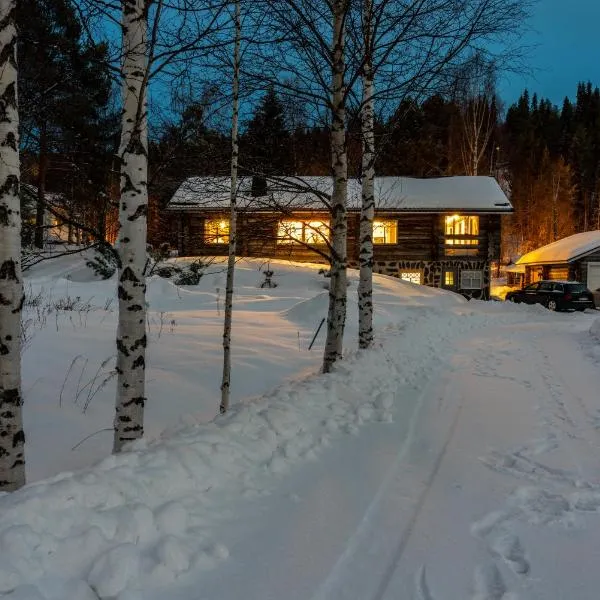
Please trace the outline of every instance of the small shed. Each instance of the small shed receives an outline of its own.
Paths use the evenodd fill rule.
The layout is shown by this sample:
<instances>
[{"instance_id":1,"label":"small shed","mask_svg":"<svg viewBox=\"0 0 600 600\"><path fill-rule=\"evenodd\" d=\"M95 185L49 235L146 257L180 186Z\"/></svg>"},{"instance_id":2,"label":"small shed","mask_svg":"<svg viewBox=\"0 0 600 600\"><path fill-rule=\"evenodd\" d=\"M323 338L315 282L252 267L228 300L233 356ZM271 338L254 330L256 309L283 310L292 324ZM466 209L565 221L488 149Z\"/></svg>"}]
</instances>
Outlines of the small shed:
<instances>
[{"instance_id":1,"label":"small shed","mask_svg":"<svg viewBox=\"0 0 600 600\"><path fill-rule=\"evenodd\" d=\"M515 286L523 287L526 267L520 264L511 264L507 266L506 265L505 269L507 285L511 287L517 287Z\"/></svg>"},{"instance_id":2,"label":"small shed","mask_svg":"<svg viewBox=\"0 0 600 600\"><path fill-rule=\"evenodd\" d=\"M526 254L519 259L516 264L525 267L525 285L542 279L551 280L566 280L579 281L586 284L588 288L594 291L600 289L600 230L596 230L573 235L544 246Z\"/></svg>"}]
</instances>

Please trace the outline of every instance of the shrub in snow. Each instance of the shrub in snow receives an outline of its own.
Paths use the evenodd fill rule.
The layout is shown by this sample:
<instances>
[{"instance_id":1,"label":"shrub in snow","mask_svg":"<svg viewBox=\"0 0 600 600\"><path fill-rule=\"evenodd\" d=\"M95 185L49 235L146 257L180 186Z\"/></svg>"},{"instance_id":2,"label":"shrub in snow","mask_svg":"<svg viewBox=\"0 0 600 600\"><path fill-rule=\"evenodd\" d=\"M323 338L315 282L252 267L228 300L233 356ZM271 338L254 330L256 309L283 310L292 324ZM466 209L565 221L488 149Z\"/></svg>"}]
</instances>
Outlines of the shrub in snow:
<instances>
[{"instance_id":1,"label":"shrub in snow","mask_svg":"<svg viewBox=\"0 0 600 600\"><path fill-rule=\"evenodd\" d=\"M196 260L190 264L184 269L179 269L179 274L174 284L181 286L186 285L198 285L207 265L200 260Z\"/></svg>"},{"instance_id":2,"label":"shrub in snow","mask_svg":"<svg viewBox=\"0 0 600 600\"><path fill-rule=\"evenodd\" d=\"M110 279L114 274L118 266L117 257L114 249L110 244L103 242L97 245L95 249L94 257L86 261L86 265L93 270L96 275L97 276L104 280Z\"/></svg>"}]
</instances>

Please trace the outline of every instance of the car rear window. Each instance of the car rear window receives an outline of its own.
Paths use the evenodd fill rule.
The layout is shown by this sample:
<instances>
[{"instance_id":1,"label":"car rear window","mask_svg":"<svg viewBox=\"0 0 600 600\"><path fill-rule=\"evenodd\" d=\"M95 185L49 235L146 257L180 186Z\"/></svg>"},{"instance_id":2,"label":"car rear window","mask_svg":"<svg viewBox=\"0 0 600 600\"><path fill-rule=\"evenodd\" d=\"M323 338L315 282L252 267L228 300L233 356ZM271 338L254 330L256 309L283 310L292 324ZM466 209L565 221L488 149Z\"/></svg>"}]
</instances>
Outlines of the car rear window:
<instances>
[{"instance_id":1,"label":"car rear window","mask_svg":"<svg viewBox=\"0 0 600 600\"><path fill-rule=\"evenodd\" d=\"M570 292L575 293L585 292L587 289L585 285L583 284L569 284L565 286Z\"/></svg>"}]
</instances>

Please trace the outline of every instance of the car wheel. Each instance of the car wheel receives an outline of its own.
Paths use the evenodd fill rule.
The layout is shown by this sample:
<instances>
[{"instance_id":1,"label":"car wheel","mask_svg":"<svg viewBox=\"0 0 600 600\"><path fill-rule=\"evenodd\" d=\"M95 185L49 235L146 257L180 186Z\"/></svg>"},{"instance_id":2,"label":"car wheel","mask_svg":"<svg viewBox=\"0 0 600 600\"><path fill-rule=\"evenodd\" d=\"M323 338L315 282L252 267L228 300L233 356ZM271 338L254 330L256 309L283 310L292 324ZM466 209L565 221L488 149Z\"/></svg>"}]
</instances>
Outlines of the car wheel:
<instances>
[{"instance_id":1,"label":"car wheel","mask_svg":"<svg viewBox=\"0 0 600 600\"><path fill-rule=\"evenodd\" d=\"M512 303L516 303L517 301L515 297L514 296L510 296L508 300Z\"/></svg>"},{"instance_id":2,"label":"car wheel","mask_svg":"<svg viewBox=\"0 0 600 600\"><path fill-rule=\"evenodd\" d=\"M548 310L552 311L556 311L557 309L557 305L556 301L551 299L547 302L547 306Z\"/></svg>"}]
</instances>

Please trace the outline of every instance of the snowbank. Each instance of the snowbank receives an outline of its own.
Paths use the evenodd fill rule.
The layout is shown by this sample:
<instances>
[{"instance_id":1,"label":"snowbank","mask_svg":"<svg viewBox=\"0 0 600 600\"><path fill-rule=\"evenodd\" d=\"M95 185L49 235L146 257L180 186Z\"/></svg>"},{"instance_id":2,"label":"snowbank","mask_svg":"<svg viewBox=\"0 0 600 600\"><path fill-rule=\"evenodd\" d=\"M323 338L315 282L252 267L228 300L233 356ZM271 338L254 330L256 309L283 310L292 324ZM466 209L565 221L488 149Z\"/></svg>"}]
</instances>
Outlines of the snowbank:
<instances>
[{"instance_id":1,"label":"snowbank","mask_svg":"<svg viewBox=\"0 0 600 600\"><path fill-rule=\"evenodd\" d=\"M499 318L496 310L479 314L462 302L455 316L445 308L416 306L408 309L405 318L385 329L381 344L371 351L351 354L333 374L315 376L284 384L255 402L237 405L230 414L207 424L188 427L172 437L149 445L141 442L122 455L107 458L94 468L31 485L19 492L0 498L0 593L12 592L11 598L88 600L92 598L134 598L130 592L168 583L188 571L210 568L228 556L228 550L210 535L210 524L227 516L228 499L262 494L264 478L284 472L297 461L314 458L320 449L341 433L353 433L366 421L390 421L400 385L420 385L447 351L447 343L461 337L468 330Z\"/></svg>"}]
</instances>

